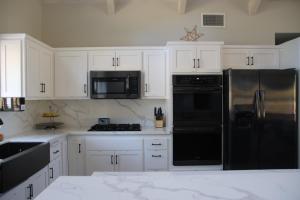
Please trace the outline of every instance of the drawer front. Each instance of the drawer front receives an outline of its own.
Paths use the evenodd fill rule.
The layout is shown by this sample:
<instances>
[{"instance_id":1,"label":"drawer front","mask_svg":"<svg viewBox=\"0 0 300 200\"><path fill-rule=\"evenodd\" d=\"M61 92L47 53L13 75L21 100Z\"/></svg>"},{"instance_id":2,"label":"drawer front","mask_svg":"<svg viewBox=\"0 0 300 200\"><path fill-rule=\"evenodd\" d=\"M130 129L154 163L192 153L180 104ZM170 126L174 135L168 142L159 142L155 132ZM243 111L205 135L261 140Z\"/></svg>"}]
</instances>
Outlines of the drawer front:
<instances>
[{"instance_id":1,"label":"drawer front","mask_svg":"<svg viewBox=\"0 0 300 200\"><path fill-rule=\"evenodd\" d=\"M145 154L145 170L150 170L148 171L155 170L167 170L168 168L168 151L166 150L161 151L157 150L152 150L150 151L146 151Z\"/></svg>"},{"instance_id":2,"label":"drawer front","mask_svg":"<svg viewBox=\"0 0 300 200\"><path fill-rule=\"evenodd\" d=\"M164 138L154 138L152 139L147 139L143 140L145 141L145 148L151 150L160 150L167 149L168 147L168 140Z\"/></svg>"},{"instance_id":3,"label":"drawer front","mask_svg":"<svg viewBox=\"0 0 300 200\"><path fill-rule=\"evenodd\" d=\"M87 137L86 140L86 150L89 151L94 151L101 150L99 151L108 150L114 151L119 150L142 150L143 148L143 140L141 139L136 139L118 138L110 139L112 138L93 137Z\"/></svg>"},{"instance_id":4,"label":"drawer front","mask_svg":"<svg viewBox=\"0 0 300 200\"><path fill-rule=\"evenodd\" d=\"M61 151L61 146L60 142L56 142L50 145L50 159L51 161L59 157L61 157L61 153L62 149Z\"/></svg>"}]
</instances>

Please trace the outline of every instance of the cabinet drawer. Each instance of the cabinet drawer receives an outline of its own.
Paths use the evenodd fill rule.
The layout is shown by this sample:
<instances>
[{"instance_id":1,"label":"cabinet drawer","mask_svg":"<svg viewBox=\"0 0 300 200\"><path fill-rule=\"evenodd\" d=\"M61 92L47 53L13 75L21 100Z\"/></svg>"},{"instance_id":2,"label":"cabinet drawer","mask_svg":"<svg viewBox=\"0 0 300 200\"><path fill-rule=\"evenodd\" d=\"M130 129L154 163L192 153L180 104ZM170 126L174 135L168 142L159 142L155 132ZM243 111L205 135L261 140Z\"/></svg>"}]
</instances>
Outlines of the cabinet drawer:
<instances>
[{"instance_id":1,"label":"cabinet drawer","mask_svg":"<svg viewBox=\"0 0 300 200\"><path fill-rule=\"evenodd\" d=\"M167 170L168 168L168 151L166 150L151 150L145 152L145 170Z\"/></svg>"},{"instance_id":2,"label":"cabinet drawer","mask_svg":"<svg viewBox=\"0 0 300 200\"><path fill-rule=\"evenodd\" d=\"M154 150L158 150L167 149L168 144L167 143L168 140L164 138L154 138L152 139L146 139L144 140L145 144L145 148L147 149Z\"/></svg>"},{"instance_id":3,"label":"cabinet drawer","mask_svg":"<svg viewBox=\"0 0 300 200\"><path fill-rule=\"evenodd\" d=\"M143 144L142 139L132 139L118 138L110 139L112 138L92 137L87 137L86 140L86 149L87 151L104 150L113 150L111 151L120 150L142 150L143 148Z\"/></svg>"},{"instance_id":4,"label":"cabinet drawer","mask_svg":"<svg viewBox=\"0 0 300 200\"><path fill-rule=\"evenodd\" d=\"M50 159L51 161L59 157L61 157L61 145L59 141L55 141L57 142L51 143L50 148Z\"/></svg>"}]
</instances>

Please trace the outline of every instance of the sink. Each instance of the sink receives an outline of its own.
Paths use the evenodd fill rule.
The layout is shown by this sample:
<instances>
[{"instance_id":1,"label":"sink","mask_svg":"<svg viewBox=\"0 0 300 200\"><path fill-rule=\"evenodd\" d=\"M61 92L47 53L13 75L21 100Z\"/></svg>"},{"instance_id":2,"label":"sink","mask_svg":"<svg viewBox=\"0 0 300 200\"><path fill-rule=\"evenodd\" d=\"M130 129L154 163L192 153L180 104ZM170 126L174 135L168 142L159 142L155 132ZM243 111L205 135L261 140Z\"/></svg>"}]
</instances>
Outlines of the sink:
<instances>
[{"instance_id":1,"label":"sink","mask_svg":"<svg viewBox=\"0 0 300 200\"><path fill-rule=\"evenodd\" d=\"M41 142L8 142L0 145L0 193L3 193L18 185L43 168L50 162L50 144Z\"/></svg>"}]
</instances>

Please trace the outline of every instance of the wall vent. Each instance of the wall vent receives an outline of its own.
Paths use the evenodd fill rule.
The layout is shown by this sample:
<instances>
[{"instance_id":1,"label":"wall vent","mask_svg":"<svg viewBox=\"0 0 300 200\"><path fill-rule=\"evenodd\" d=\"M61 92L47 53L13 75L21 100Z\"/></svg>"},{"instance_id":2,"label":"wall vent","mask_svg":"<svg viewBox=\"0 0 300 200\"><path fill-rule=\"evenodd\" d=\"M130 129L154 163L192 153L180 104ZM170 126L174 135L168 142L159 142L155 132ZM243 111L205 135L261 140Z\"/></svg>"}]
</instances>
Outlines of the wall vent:
<instances>
[{"instance_id":1,"label":"wall vent","mask_svg":"<svg viewBox=\"0 0 300 200\"><path fill-rule=\"evenodd\" d=\"M202 13L201 16L201 26L204 27L225 27L225 14L218 14L206 13Z\"/></svg>"}]
</instances>

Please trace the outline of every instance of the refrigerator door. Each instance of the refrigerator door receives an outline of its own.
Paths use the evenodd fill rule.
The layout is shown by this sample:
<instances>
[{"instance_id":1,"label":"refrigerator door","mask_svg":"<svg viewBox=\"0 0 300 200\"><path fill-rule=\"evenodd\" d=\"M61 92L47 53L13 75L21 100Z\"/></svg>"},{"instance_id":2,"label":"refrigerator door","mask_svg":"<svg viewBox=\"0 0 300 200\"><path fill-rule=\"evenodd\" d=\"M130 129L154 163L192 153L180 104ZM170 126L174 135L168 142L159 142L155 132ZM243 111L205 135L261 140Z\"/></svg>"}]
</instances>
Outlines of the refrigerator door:
<instances>
[{"instance_id":1,"label":"refrigerator door","mask_svg":"<svg viewBox=\"0 0 300 200\"><path fill-rule=\"evenodd\" d=\"M224 169L257 169L257 153L258 148L257 119L260 115L259 109L259 72L255 70L229 70L224 72L224 136L223 140L224 146L223 161Z\"/></svg>"},{"instance_id":2,"label":"refrigerator door","mask_svg":"<svg viewBox=\"0 0 300 200\"><path fill-rule=\"evenodd\" d=\"M259 139L258 158L259 168L264 169L276 169L297 168L297 150L298 146L297 127L297 74L295 70L260 70L260 87L261 109L261 118L259 124Z\"/></svg>"}]
</instances>

